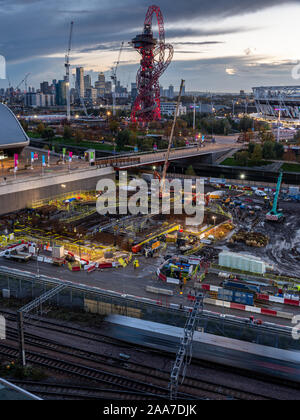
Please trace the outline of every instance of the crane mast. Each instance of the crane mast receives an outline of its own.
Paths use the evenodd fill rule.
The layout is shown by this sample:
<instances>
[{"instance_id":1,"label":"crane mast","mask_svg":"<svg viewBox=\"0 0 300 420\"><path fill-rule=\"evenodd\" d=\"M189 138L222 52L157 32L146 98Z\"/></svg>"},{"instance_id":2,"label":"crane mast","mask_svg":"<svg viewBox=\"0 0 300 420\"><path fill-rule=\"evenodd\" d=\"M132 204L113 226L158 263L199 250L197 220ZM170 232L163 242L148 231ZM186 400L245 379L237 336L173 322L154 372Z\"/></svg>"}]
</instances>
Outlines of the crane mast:
<instances>
[{"instance_id":1,"label":"crane mast","mask_svg":"<svg viewBox=\"0 0 300 420\"><path fill-rule=\"evenodd\" d=\"M185 82L183 79L181 82L180 90L179 94L176 108L173 122L170 136L169 141L168 149L165 157L165 161L163 171L163 173L161 185L161 195L164 193L166 177L168 167L169 163L169 159L175 130L177 119L178 116L180 103Z\"/></svg>"},{"instance_id":2,"label":"crane mast","mask_svg":"<svg viewBox=\"0 0 300 420\"><path fill-rule=\"evenodd\" d=\"M68 47L67 52L65 58L66 78L67 86L66 86L67 106L67 119L69 122L71 118L71 114L70 95L70 55L72 46L72 42L73 30L74 23L72 20L70 27L70 31Z\"/></svg>"},{"instance_id":3,"label":"crane mast","mask_svg":"<svg viewBox=\"0 0 300 420\"><path fill-rule=\"evenodd\" d=\"M277 187L275 195L272 209L267 215L266 219L269 221L273 221L277 222L285 220L284 219L284 214L282 213L278 210L278 202L281 188L283 177L283 172L281 172L278 179Z\"/></svg>"},{"instance_id":4,"label":"crane mast","mask_svg":"<svg viewBox=\"0 0 300 420\"><path fill-rule=\"evenodd\" d=\"M111 78L113 82L113 95L112 93L113 99L113 116L117 115L116 114L116 95L117 77L117 72L120 62L121 56L124 46L124 42L122 42L117 62L115 68L112 69L112 74Z\"/></svg>"}]
</instances>

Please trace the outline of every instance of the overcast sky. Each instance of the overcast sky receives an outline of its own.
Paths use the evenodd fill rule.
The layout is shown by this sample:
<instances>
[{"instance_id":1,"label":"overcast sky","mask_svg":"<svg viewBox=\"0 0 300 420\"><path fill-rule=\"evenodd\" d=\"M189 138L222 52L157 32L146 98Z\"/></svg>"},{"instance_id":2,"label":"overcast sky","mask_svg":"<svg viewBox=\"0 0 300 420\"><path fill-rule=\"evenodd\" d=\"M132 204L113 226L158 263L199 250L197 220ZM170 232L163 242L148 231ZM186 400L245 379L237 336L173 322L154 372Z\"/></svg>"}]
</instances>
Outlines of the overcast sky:
<instances>
[{"instance_id":1,"label":"overcast sky","mask_svg":"<svg viewBox=\"0 0 300 420\"><path fill-rule=\"evenodd\" d=\"M234 92L244 89L249 92L253 86L270 85L299 84L292 77L291 73L294 65L300 62L300 0L289 1L285 0L159 0L156 4L161 7L164 16L167 42L174 45L175 53L173 62L160 81L166 88L171 82L177 89L181 78L185 78L187 90ZM28 84L37 87L42 80L62 79L64 74L64 58L68 41L70 21L74 20L74 35L71 62L74 68L79 65L85 67L95 81L98 71L105 71L109 77L111 68L117 58L121 41L126 42L126 47L121 59L119 78L124 85L134 82L139 63L139 56L127 44L142 28L147 8L151 4L148 0L0 0L0 54L4 55L7 61L7 73L12 85L16 86L27 73L31 73ZM0 87L8 86L7 81L0 81Z\"/></svg>"}]
</instances>

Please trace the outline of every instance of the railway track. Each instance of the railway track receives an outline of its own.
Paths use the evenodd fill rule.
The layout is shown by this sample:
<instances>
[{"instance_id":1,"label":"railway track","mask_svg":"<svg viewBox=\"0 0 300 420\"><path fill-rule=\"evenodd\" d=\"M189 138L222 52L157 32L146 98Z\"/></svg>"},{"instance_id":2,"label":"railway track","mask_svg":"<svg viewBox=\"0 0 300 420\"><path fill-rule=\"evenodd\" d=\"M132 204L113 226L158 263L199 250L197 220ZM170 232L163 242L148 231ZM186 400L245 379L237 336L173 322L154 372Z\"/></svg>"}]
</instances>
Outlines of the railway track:
<instances>
[{"instance_id":1,"label":"railway track","mask_svg":"<svg viewBox=\"0 0 300 420\"><path fill-rule=\"evenodd\" d=\"M19 386L31 393L45 399L51 399L82 400L99 400L103 399L118 400L153 400L153 398L160 399L160 398L164 399L164 396L155 395L131 391L100 388L82 385L78 386L67 384L58 384L54 383L18 380L13 380L14 384Z\"/></svg>"},{"instance_id":2,"label":"railway track","mask_svg":"<svg viewBox=\"0 0 300 420\"><path fill-rule=\"evenodd\" d=\"M159 390L164 390L163 396L168 392L168 386L170 378L170 372L152 368L141 364L129 361L125 363L122 359L115 357L102 355L97 353L84 350L68 345L62 344L54 340L43 338L33 334L26 332L25 337L25 343L31 347L37 348L53 352L59 355L71 356L81 360L79 362L92 362L104 372L109 375L117 375L120 370L128 376L133 374L139 378L140 382L145 384L145 380L151 379L159 388ZM227 399L255 400L272 399L267 396L243 391L239 389L191 377L186 377L183 385L180 389L185 397L196 398L213 398L217 397ZM100 334L96 334L84 331L79 328L60 325L51 320L38 319L31 321L33 322L26 321L26 325L30 324L35 327L49 330L49 325L51 331L63 333L69 336L84 338L89 340L97 338L97 341L103 343L102 338L111 345L117 346L125 344L125 348L137 350L134 346L115 340L109 338ZM18 340L17 328L8 327L8 338L14 341ZM16 317L9 313L11 320L16 321ZM150 350L140 349L144 352L148 352ZM34 359L29 360L34 364ZM107 372L108 368L113 372ZM72 373L69 369L68 374ZM38 321L40 325L35 324ZM58 369L62 369L61 365ZM160 386L161 382L164 386Z\"/></svg>"},{"instance_id":3,"label":"railway track","mask_svg":"<svg viewBox=\"0 0 300 420\"><path fill-rule=\"evenodd\" d=\"M153 398L160 397L168 398L169 390L161 386L156 385L144 382L120 375L105 371L89 367L55 357L31 351L26 352L27 361L48 370L52 370L69 376L73 376L82 379L103 384L125 390L137 391L148 395L151 394ZM0 354L1 354L13 360L17 359L19 352L14 346L10 346L6 344L0 344ZM181 393L180 392L179 397L185 399L196 399L193 395Z\"/></svg>"},{"instance_id":4,"label":"railway track","mask_svg":"<svg viewBox=\"0 0 300 420\"><path fill-rule=\"evenodd\" d=\"M57 352L57 354L75 357L83 361L94 362L107 372L108 365L114 374L120 370L125 371L126 375L131 375L134 371L134 375L139 377L142 380L151 378L152 382L164 382L164 390L168 389L168 385L170 378L170 372L151 368L137 363L127 362L126 363L118 358L109 357L69 346L62 345L50 340L38 338L32 335L26 334L25 341L28 345ZM211 382L196 379L187 376L184 383L181 387L182 395L202 398L216 396L227 398L246 400L268 399L260 395L247 392L247 393L241 391L230 387L224 386ZM18 333L9 331L8 338L16 339Z\"/></svg>"}]
</instances>

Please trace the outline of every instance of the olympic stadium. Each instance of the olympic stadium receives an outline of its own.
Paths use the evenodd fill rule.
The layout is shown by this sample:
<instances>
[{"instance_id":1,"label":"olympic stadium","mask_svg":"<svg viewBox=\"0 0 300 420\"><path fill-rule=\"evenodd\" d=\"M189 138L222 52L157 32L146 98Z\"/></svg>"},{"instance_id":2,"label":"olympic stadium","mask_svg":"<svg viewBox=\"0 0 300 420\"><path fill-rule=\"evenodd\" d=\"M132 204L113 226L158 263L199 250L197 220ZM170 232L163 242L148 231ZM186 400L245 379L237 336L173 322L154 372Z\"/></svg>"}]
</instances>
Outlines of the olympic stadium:
<instances>
[{"instance_id":1,"label":"olympic stadium","mask_svg":"<svg viewBox=\"0 0 300 420\"><path fill-rule=\"evenodd\" d=\"M269 87L254 87L253 89L257 112L256 117L272 121L279 120L288 124L290 123L294 125L300 125L300 86L273 86Z\"/></svg>"}]
</instances>

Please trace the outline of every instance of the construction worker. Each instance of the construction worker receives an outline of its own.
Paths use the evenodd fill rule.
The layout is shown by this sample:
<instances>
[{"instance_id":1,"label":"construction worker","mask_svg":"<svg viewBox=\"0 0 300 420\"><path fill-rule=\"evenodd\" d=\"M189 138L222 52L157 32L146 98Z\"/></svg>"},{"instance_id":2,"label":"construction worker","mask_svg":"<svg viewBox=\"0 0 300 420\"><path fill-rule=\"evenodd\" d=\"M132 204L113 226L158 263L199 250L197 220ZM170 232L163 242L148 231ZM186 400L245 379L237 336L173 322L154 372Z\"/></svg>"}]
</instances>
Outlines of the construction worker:
<instances>
[{"instance_id":1,"label":"construction worker","mask_svg":"<svg viewBox=\"0 0 300 420\"><path fill-rule=\"evenodd\" d=\"M133 265L134 265L134 269L140 268L139 267L139 263L138 259L135 259Z\"/></svg>"}]
</instances>

